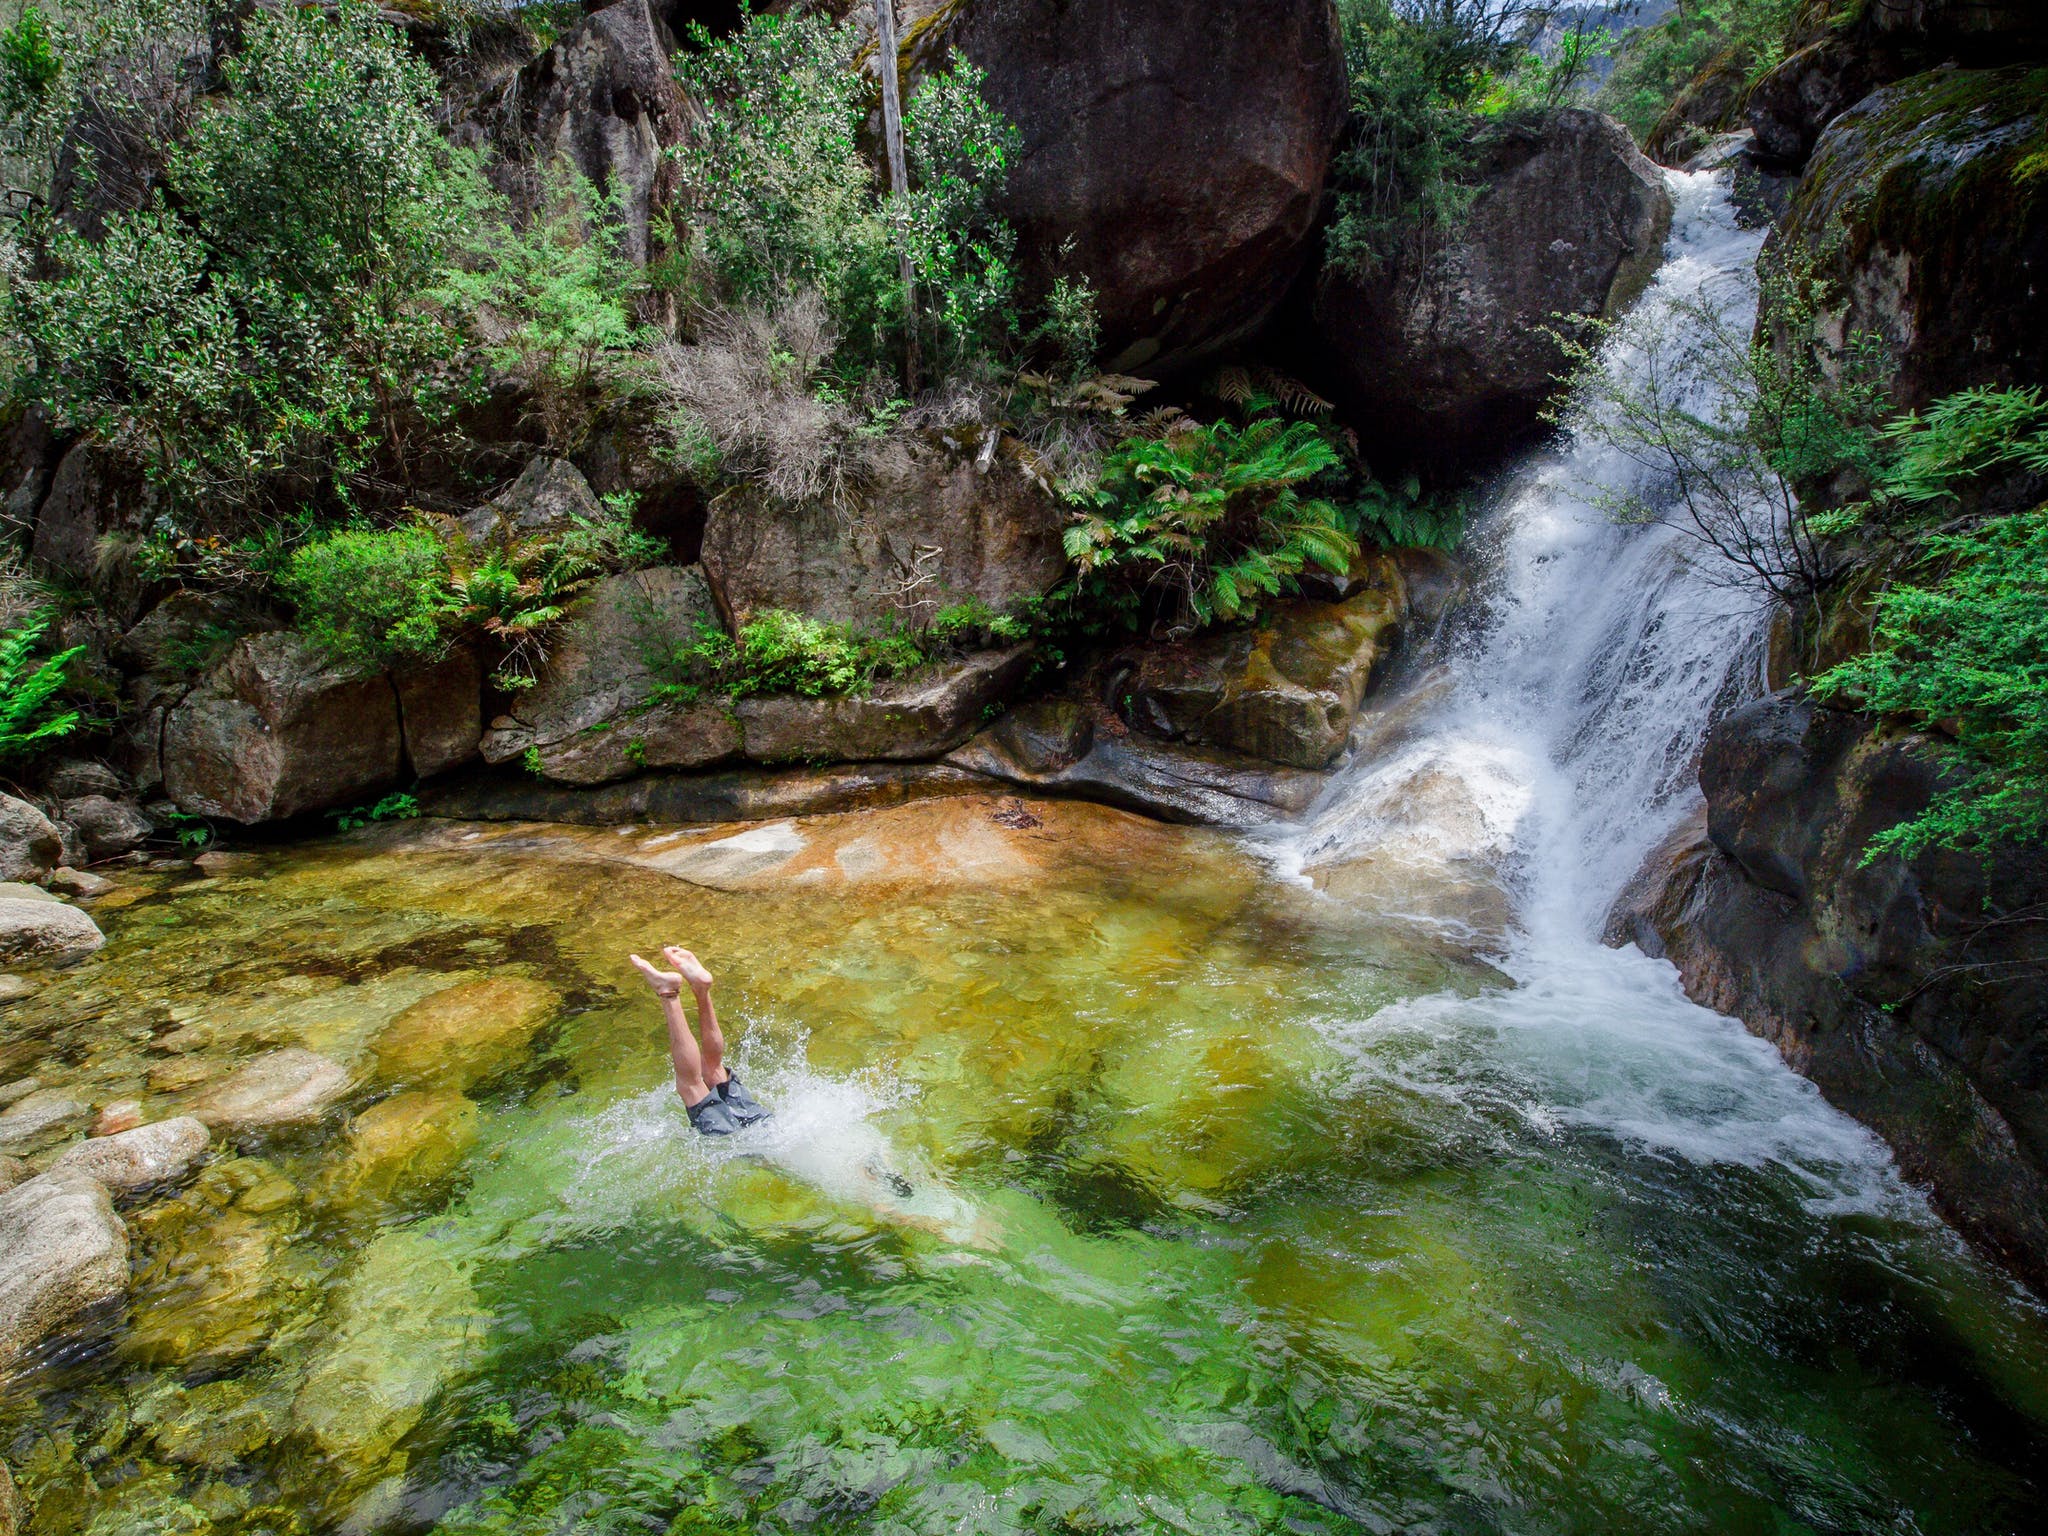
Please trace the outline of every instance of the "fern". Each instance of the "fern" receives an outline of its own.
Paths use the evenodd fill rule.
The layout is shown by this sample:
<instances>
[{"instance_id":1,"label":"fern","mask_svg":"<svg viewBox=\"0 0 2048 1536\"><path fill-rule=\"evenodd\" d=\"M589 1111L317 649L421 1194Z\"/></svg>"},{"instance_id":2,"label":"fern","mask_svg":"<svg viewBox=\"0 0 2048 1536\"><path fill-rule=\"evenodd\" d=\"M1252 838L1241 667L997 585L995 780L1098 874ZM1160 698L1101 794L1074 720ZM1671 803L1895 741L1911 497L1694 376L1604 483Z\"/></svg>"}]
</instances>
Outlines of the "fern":
<instances>
[{"instance_id":1,"label":"fern","mask_svg":"<svg viewBox=\"0 0 2048 1536\"><path fill-rule=\"evenodd\" d=\"M1334 409L1333 404L1294 376L1263 364L1226 364L1209 378L1208 393L1236 408L1249 419L1279 411L1295 417L1327 417Z\"/></svg>"},{"instance_id":2,"label":"fern","mask_svg":"<svg viewBox=\"0 0 2048 1536\"><path fill-rule=\"evenodd\" d=\"M52 611L45 609L33 614L19 626L0 634L0 762L25 756L41 744L70 734L82 721L77 710L52 710L50 705L64 685L68 666L85 648L76 646L31 666L32 654L52 622Z\"/></svg>"},{"instance_id":3,"label":"fern","mask_svg":"<svg viewBox=\"0 0 2048 1536\"><path fill-rule=\"evenodd\" d=\"M1300 572L1312 563L1342 572L1357 551L1339 510L1325 499L1302 494L1306 484L1342 462L1316 427L1262 416L1240 426L1225 421L1208 426L1177 416L1156 436L1133 436L1109 454L1097 488L1082 498L1063 542L1084 598L1134 624L1148 617L1165 633L1185 632L1256 615L1267 599L1293 591Z\"/></svg>"},{"instance_id":4,"label":"fern","mask_svg":"<svg viewBox=\"0 0 2048 1536\"><path fill-rule=\"evenodd\" d=\"M1361 540L1369 540L1384 547L1454 549L1462 540L1468 509L1464 499L1427 493L1412 475L1396 487L1370 481L1347 509L1352 525Z\"/></svg>"}]
</instances>

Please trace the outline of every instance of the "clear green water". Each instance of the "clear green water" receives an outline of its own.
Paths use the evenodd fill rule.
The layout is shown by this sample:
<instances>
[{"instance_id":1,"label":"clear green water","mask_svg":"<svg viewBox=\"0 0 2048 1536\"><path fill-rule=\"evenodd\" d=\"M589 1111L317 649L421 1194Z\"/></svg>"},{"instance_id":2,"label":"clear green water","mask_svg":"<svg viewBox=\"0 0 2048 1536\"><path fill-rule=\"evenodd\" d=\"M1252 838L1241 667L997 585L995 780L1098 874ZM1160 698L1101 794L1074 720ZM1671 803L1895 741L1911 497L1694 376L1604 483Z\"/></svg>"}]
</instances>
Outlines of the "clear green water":
<instances>
[{"instance_id":1,"label":"clear green water","mask_svg":"<svg viewBox=\"0 0 2048 1536\"><path fill-rule=\"evenodd\" d=\"M351 1065L360 1085L324 1126L227 1147L188 1190L129 1209L137 1278L126 1309L8 1385L0 1446L44 1532L1816 1531L1982 1532L2035 1529L2048 1481L2048 1326L1923 1215L1862 1138L1737 1032L1648 1037L1623 1013L1655 978L1555 998L1265 875L1229 843L1067 806L1015 832L965 800L814 830L804 857L760 860L717 889L606 861L609 832L563 840L417 831L268 854L229 879L160 882L103 916L109 950L0 1015L0 1067L171 1114L203 1075L277 1044L305 1043ZM717 1146L690 1136L665 1082L659 1020L621 955L672 939L710 959L749 1080L780 1112L773 1133ZM553 989L545 1008L509 1033L484 1016L399 1051L391 1022L413 1003L490 975Z\"/></svg>"}]
</instances>

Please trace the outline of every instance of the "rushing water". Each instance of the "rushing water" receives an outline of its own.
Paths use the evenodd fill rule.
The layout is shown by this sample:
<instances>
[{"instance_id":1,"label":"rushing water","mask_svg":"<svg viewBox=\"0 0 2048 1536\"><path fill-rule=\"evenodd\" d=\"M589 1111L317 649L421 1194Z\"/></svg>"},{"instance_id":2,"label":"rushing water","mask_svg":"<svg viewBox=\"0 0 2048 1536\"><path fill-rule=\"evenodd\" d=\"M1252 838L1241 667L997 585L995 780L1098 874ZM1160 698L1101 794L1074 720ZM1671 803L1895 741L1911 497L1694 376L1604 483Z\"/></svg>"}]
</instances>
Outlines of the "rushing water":
<instances>
[{"instance_id":1,"label":"rushing water","mask_svg":"<svg viewBox=\"0 0 2048 1536\"><path fill-rule=\"evenodd\" d=\"M356 1086L325 1125L240 1139L184 1190L131 1208L136 1277L126 1310L36 1362L0 1403L0 1446L45 1533L254 1532L1984 1532L2032 1530L2048 1488L2048 1324L1962 1251L1866 1136L1734 1023L1687 1004L1668 965L1596 943L1607 901L1689 802L1690 760L1713 699L1753 665L1755 619L1685 560L1669 531L1610 527L1583 495L1619 469L1570 445L1526 474L1481 529L1482 593L1364 729L1358 762L1305 825L1252 845L1079 806L964 799L741 831L396 828L259 856L225 878L138 878L99 907L109 949L0 1015L0 1070L167 1114L246 1056L297 1043L349 1065ZM665 941L690 942L718 969L727 1028L774 1125L723 1145L691 1137L667 1082L659 1019L622 957ZM1754 246L1706 180L1682 179L1673 257L1644 305L1699 287L1737 306Z\"/></svg>"}]
</instances>

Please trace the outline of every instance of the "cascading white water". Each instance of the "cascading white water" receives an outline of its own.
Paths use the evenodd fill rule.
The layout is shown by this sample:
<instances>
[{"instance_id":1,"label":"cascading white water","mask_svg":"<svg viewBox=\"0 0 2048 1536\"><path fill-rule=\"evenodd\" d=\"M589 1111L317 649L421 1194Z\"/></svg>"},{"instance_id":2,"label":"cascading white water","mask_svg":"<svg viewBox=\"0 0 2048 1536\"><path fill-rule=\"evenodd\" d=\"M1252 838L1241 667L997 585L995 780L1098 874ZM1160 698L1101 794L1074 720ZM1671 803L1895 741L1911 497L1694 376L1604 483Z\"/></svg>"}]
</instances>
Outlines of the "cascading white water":
<instances>
[{"instance_id":1,"label":"cascading white water","mask_svg":"<svg viewBox=\"0 0 2048 1536\"><path fill-rule=\"evenodd\" d=\"M1647 855L1699 802L1695 764L1716 697L1761 660L1765 611L1706 562L1711 555L1675 525L1621 525L1600 507L1603 496L1649 491L1641 467L1590 436L1567 442L1522 473L1476 529L1472 551L1481 576L1474 608L1395 698L1362 726L1358 754L1307 818L1268 843L1280 865L1391 916L1415 918L1477 942L1516 983L1475 999L1445 994L1400 1005L1339 1029L1367 1073L1390 1034L1421 1036L1433 1075L1449 1087L1504 1070L1521 1085L1525 1112L1538 1123L1585 1126L1699 1161L1776 1162L1812 1177L1826 1200L1896 1193L1883 1149L1733 1021L1688 1003L1669 964L1598 942L1610 904ZM1676 214L1666 263L1602 361L1625 381L1644 365L1628 329L1686 324L1676 305L1703 301L1741 332L1754 319L1753 269L1763 236L1738 226L1722 178L1672 173Z\"/></svg>"}]
</instances>

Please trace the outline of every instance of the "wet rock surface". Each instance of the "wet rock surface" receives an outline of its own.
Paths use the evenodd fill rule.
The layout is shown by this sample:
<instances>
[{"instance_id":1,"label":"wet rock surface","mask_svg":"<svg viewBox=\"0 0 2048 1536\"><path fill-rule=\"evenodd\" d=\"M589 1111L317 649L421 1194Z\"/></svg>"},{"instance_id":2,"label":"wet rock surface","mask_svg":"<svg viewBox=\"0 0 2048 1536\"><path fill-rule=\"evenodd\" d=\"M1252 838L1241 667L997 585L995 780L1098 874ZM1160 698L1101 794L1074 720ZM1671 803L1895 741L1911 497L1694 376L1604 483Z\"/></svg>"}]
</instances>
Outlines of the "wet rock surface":
<instances>
[{"instance_id":1,"label":"wet rock surface","mask_svg":"<svg viewBox=\"0 0 2048 1536\"><path fill-rule=\"evenodd\" d=\"M75 1172L96 1179L114 1193L125 1194L176 1182L191 1173L210 1145L211 1133L206 1124L194 1117L179 1117L91 1138L67 1147L50 1166L53 1173Z\"/></svg>"},{"instance_id":2,"label":"wet rock surface","mask_svg":"<svg viewBox=\"0 0 2048 1536\"><path fill-rule=\"evenodd\" d=\"M129 1279L127 1234L102 1183L80 1174L49 1173L16 1186L0 1197L0 1370L15 1366L36 1344L80 1321L86 1314L123 1294Z\"/></svg>"},{"instance_id":3,"label":"wet rock surface","mask_svg":"<svg viewBox=\"0 0 2048 1536\"><path fill-rule=\"evenodd\" d=\"M1635 301L1661 260L1673 206L1662 178L1617 122L1586 109L1570 108L1536 124L1511 123L1491 130L1478 151L1483 185L1456 236L1398 256L1368 282L1327 270L1318 283L1313 307L1320 345L1328 351L1333 380L1370 441L1397 462L1420 457L1463 466L1484 462L1531 435L1566 359L1550 331L1580 319L1611 318Z\"/></svg>"},{"instance_id":4,"label":"wet rock surface","mask_svg":"<svg viewBox=\"0 0 2048 1536\"><path fill-rule=\"evenodd\" d=\"M1149 735L1242 753L1249 757L1306 769L1326 769L1342 754L1373 676L1396 644L1407 605L1399 573L1388 560L1360 591L1339 604L1297 600L1275 604L1256 626L1209 633L1179 644L1151 646L1106 663L1107 685L1125 720Z\"/></svg>"},{"instance_id":5,"label":"wet rock surface","mask_svg":"<svg viewBox=\"0 0 2048 1536\"><path fill-rule=\"evenodd\" d=\"M1665 848L1611 921L1610 937L1650 941L1677 964L1694 999L1745 1020L1836 1103L1889 1141L1908 1175L1929 1184L1946 1215L2040 1291L2048 1291L2048 1102L2038 1066L2048 1051L2048 881L2039 862L2016 850L1985 862L1950 851L1861 862L1869 837L1919 812L1933 792L1938 769L1915 738L1885 738L1864 718L1781 693L1731 713L1710 736L1701 770L1708 821Z\"/></svg>"},{"instance_id":6,"label":"wet rock surface","mask_svg":"<svg viewBox=\"0 0 2048 1536\"><path fill-rule=\"evenodd\" d=\"M315 1122L326 1117L352 1085L348 1069L316 1052L297 1046L280 1049L253 1060L223 1080L204 1089L190 1100L186 1112L212 1129L229 1134Z\"/></svg>"}]
</instances>

